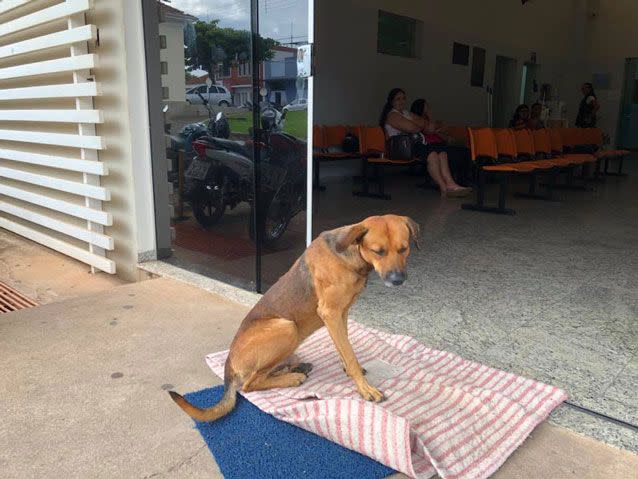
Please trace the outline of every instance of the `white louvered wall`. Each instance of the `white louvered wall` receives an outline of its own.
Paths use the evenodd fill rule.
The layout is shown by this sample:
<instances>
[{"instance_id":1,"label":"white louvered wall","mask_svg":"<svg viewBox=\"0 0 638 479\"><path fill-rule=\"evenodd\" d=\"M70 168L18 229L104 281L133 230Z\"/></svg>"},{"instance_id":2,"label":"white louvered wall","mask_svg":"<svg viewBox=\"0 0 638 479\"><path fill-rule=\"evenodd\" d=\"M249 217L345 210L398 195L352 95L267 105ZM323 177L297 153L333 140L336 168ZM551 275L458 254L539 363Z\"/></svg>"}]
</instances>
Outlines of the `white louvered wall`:
<instances>
[{"instance_id":1,"label":"white louvered wall","mask_svg":"<svg viewBox=\"0 0 638 479\"><path fill-rule=\"evenodd\" d=\"M110 201L110 191L100 185L101 177L108 174L107 168L99 160L99 151L106 148L103 139L96 135L96 125L103 122L102 113L93 107L93 97L100 95L100 85L92 81L91 70L98 62L97 55L89 53L89 45L97 41L97 28L85 24L85 13L92 8L92 0L0 0L0 226L83 262L95 269L115 274L115 263L106 257L106 251L114 249L113 239L104 234L103 227L112 225L112 216L102 209L103 202Z\"/></svg>"}]
</instances>

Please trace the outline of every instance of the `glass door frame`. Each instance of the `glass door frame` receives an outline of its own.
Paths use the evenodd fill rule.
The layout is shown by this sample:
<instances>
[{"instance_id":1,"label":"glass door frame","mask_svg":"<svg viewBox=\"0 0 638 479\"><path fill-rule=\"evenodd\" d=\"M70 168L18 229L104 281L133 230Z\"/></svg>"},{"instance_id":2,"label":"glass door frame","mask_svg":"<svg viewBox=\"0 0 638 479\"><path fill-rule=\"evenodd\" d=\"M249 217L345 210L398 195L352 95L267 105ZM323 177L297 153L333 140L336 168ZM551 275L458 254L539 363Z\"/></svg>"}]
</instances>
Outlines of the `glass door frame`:
<instances>
[{"instance_id":1,"label":"glass door frame","mask_svg":"<svg viewBox=\"0 0 638 479\"><path fill-rule=\"evenodd\" d=\"M156 0L140 0L142 5L142 15L145 50L147 97L149 112L149 130L151 153L151 165L154 201L157 259L165 259L172 255L169 203L168 179L166 165L166 156L162 153L165 148L163 117L161 102L155 100L161 97L161 81L159 55L159 18ZM306 160L307 169L306 180L306 228L305 237L306 247L312 240L313 157L312 146L313 106L313 76L307 77L307 137ZM259 55L254 54L259 44L259 8L260 0L250 0L252 63L253 121L253 140L260 125L260 115L259 94L262 82ZM257 222L263 206L256 198L261 186L261 163L258 142L253 141L254 164L253 179L254 206L251 220L256 231L259 231ZM255 234L255 291L262 294L262 264L263 242L260 234ZM308 5L308 43L312 45L314 41L314 0L305 0Z\"/></svg>"}]
</instances>

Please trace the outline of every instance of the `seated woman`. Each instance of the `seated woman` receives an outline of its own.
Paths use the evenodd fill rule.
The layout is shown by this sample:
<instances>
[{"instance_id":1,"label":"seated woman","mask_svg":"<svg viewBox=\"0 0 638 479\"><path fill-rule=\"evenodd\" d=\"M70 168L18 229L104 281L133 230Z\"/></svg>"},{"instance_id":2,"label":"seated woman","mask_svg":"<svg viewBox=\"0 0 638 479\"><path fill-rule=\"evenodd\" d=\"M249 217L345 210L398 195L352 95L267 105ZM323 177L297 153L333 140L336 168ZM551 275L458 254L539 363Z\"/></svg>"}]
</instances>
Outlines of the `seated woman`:
<instances>
[{"instance_id":1,"label":"seated woman","mask_svg":"<svg viewBox=\"0 0 638 479\"><path fill-rule=\"evenodd\" d=\"M532 105L530 117L527 123L527 128L532 130L536 130L545 128L544 122L541 120L542 110L542 104L537 102Z\"/></svg>"},{"instance_id":2,"label":"seated woman","mask_svg":"<svg viewBox=\"0 0 638 479\"><path fill-rule=\"evenodd\" d=\"M509 127L518 130L526 129L528 126L528 122L530 118L530 111L528 106L524 104L520 104L516 109L513 118L510 120Z\"/></svg>"},{"instance_id":3,"label":"seated woman","mask_svg":"<svg viewBox=\"0 0 638 479\"><path fill-rule=\"evenodd\" d=\"M462 187L455 182L451 175L448 164L447 155L444 150L445 146L443 141L440 145L425 145L425 134L432 134L436 127L434 122L422 115L418 115L406 110L406 96L404 90L397 88L390 91L382 111L379 123L389 137L404 134L417 134L421 140L415 142L415 153L417 157L427 162L427 168L428 172L439 188L442 196L463 196L469 194L472 189Z\"/></svg>"}]
</instances>

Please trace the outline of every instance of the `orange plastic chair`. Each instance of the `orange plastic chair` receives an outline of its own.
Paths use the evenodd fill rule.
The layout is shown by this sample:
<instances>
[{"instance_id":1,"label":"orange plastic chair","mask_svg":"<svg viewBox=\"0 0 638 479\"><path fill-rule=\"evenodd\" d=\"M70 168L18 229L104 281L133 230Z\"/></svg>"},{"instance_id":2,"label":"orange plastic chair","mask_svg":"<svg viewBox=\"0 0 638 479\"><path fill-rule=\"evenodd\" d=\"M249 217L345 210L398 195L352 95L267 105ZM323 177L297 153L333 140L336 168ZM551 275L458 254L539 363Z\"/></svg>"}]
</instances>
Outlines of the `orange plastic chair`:
<instances>
[{"instance_id":1,"label":"orange plastic chair","mask_svg":"<svg viewBox=\"0 0 638 479\"><path fill-rule=\"evenodd\" d=\"M472 161L478 165L478 180L475 203L465 203L461 205L462 209L476 211L513 215L515 211L505 207L507 195L507 186L509 173L520 173L521 171L515 168L515 163L495 164L488 164L492 162L499 161L499 155L495 133L494 129L486 128L468 128L467 129L470 146L470 152ZM495 173L499 174L500 186L498 203L497 207L489 206L485 205L486 181L486 174Z\"/></svg>"},{"instance_id":2,"label":"orange plastic chair","mask_svg":"<svg viewBox=\"0 0 638 479\"><path fill-rule=\"evenodd\" d=\"M577 165L595 161L595 157L593 155L576 153L569 153L565 152L565 146L563 142L563 136L560 128L551 128L549 131L550 140L552 153L571 162L568 164Z\"/></svg>"},{"instance_id":3,"label":"orange plastic chair","mask_svg":"<svg viewBox=\"0 0 638 479\"><path fill-rule=\"evenodd\" d=\"M499 162L499 153L496 136L496 130L489 128L468 128L468 134L470 141L470 149L472 161L480 163L483 162ZM487 164L479 167L483 170L494 172L521 172L532 171L532 169L526 168L512 162L513 163Z\"/></svg>"},{"instance_id":4,"label":"orange plastic chair","mask_svg":"<svg viewBox=\"0 0 638 479\"><path fill-rule=\"evenodd\" d=\"M313 149L317 150L321 150L327 148L325 137L325 128L321 125L313 125Z\"/></svg>"},{"instance_id":5,"label":"orange plastic chair","mask_svg":"<svg viewBox=\"0 0 638 479\"><path fill-rule=\"evenodd\" d=\"M523 160L522 165L526 165L539 169L548 169L557 166L557 164L551 160L535 160L536 155L536 151L531 131L527 129L523 129L521 130L509 130L513 136L516 150L516 156L519 160Z\"/></svg>"},{"instance_id":6,"label":"orange plastic chair","mask_svg":"<svg viewBox=\"0 0 638 479\"><path fill-rule=\"evenodd\" d=\"M380 157L381 155L385 155L386 148L385 143L385 135L381 127L377 127L359 126L359 141L361 154L371 157Z\"/></svg>"},{"instance_id":7,"label":"orange plastic chair","mask_svg":"<svg viewBox=\"0 0 638 479\"><path fill-rule=\"evenodd\" d=\"M452 138L458 141L464 145L464 146L469 147L469 140L467 127L457 126L446 126L443 128L443 132Z\"/></svg>"},{"instance_id":8,"label":"orange plastic chair","mask_svg":"<svg viewBox=\"0 0 638 479\"><path fill-rule=\"evenodd\" d=\"M541 129L533 130L532 133L536 155L549 159L557 166L562 167L566 167L575 164L573 160L556 155L553 154L550 135L550 130L543 128Z\"/></svg>"}]
</instances>

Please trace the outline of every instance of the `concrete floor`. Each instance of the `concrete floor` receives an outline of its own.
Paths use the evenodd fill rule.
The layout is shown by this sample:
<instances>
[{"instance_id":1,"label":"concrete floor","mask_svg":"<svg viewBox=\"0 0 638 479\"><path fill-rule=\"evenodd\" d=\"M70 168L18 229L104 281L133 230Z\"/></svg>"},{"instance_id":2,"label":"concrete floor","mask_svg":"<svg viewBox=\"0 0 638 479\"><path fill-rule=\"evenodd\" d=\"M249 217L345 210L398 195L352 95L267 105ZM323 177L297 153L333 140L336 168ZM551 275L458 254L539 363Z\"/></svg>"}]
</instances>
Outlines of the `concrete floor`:
<instances>
[{"instance_id":1,"label":"concrete floor","mask_svg":"<svg viewBox=\"0 0 638 479\"><path fill-rule=\"evenodd\" d=\"M227 348L234 332L247 308L196 288L168 279L154 279L0 316L0 348L3 352L3 373L0 377L0 390L4 391L0 403L0 467L3 479L52 477L79 478L221 477L219 470L191 421L169 400L166 390L193 391L219 383L202 360L205 354ZM526 479L531 477L572 478L633 478L638 467L638 456L577 435L565 429L544 422L493 477L500 479Z\"/></svg>"}]
</instances>

